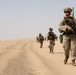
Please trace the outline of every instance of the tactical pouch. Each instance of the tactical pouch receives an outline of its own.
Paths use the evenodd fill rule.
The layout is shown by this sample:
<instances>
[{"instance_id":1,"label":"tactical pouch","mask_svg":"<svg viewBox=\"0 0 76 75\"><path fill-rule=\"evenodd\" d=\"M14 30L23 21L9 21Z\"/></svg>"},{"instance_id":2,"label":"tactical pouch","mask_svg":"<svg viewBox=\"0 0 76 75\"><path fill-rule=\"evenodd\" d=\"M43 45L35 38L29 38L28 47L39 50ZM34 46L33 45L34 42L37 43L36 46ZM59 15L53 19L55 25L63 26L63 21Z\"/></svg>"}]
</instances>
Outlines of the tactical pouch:
<instances>
[{"instance_id":1,"label":"tactical pouch","mask_svg":"<svg viewBox=\"0 0 76 75\"><path fill-rule=\"evenodd\" d=\"M63 42L63 34L60 34L59 38L61 45Z\"/></svg>"}]
</instances>

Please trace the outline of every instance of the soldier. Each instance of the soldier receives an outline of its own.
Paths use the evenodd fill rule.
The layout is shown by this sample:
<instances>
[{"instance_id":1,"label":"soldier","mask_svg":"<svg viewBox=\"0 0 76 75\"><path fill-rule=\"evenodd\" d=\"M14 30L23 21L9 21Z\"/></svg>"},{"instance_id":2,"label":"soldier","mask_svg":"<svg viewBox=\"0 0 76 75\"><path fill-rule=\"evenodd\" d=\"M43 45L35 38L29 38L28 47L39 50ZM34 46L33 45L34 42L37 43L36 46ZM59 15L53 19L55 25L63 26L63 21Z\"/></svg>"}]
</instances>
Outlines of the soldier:
<instances>
[{"instance_id":1,"label":"soldier","mask_svg":"<svg viewBox=\"0 0 76 75\"><path fill-rule=\"evenodd\" d=\"M39 33L39 36L40 48L44 47L43 46L43 44L44 38L41 33Z\"/></svg>"},{"instance_id":2,"label":"soldier","mask_svg":"<svg viewBox=\"0 0 76 75\"><path fill-rule=\"evenodd\" d=\"M36 38L37 44L39 42L38 39L38 35Z\"/></svg>"},{"instance_id":3,"label":"soldier","mask_svg":"<svg viewBox=\"0 0 76 75\"><path fill-rule=\"evenodd\" d=\"M76 36L73 32L73 30L69 25L69 23L68 25L66 21L70 21L68 22L72 24L72 27L73 25L75 29L76 23L76 19L71 16L70 17L72 10L72 9L68 7L69 8L65 8L64 11L65 16L64 17L62 21L60 22L59 27L59 32L62 33L63 33L63 46L65 54L64 64L66 64L68 60L69 56L69 53L71 49L72 61L72 65L76 65L75 63L76 57Z\"/></svg>"},{"instance_id":4,"label":"soldier","mask_svg":"<svg viewBox=\"0 0 76 75\"><path fill-rule=\"evenodd\" d=\"M55 44L55 39L57 39L57 37L53 31L53 30L50 26L49 31L47 35L47 40L49 40L49 46L48 46L50 50L51 51L49 52L54 54L54 51L53 53Z\"/></svg>"}]
</instances>

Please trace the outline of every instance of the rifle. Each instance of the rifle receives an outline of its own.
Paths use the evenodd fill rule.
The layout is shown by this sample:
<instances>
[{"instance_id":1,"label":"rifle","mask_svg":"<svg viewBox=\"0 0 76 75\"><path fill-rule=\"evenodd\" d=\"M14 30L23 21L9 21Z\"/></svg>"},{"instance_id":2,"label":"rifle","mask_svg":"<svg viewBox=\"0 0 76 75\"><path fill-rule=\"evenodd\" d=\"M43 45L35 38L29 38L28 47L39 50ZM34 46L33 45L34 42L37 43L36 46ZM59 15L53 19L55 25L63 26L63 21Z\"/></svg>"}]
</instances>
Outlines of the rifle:
<instances>
[{"instance_id":1,"label":"rifle","mask_svg":"<svg viewBox=\"0 0 76 75\"><path fill-rule=\"evenodd\" d=\"M71 14L74 19L74 7L72 7L72 14Z\"/></svg>"},{"instance_id":2,"label":"rifle","mask_svg":"<svg viewBox=\"0 0 76 75\"><path fill-rule=\"evenodd\" d=\"M65 23L72 28L74 36L75 34L76 36L76 30L75 23L73 26L73 24L68 21L70 20L65 20Z\"/></svg>"},{"instance_id":3,"label":"rifle","mask_svg":"<svg viewBox=\"0 0 76 75\"><path fill-rule=\"evenodd\" d=\"M75 23L73 24L68 21L70 20L65 20L65 23L72 28L73 32L73 34L75 34L76 36L76 26L75 28L76 24ZM71 14L74 20L74 7L72 7L72 14Z\"/></svg>"}]
</instances>

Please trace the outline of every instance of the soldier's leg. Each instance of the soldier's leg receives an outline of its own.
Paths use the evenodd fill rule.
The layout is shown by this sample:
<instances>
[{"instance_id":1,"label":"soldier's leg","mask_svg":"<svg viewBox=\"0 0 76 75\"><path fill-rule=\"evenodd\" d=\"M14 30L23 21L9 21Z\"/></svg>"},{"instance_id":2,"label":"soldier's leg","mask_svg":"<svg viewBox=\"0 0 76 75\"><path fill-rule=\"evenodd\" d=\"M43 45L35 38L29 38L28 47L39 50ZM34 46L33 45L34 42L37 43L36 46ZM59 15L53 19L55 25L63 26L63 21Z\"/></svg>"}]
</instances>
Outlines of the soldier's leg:
<instances>
[{"instance_id":1,"label":"soldier's leg","mask_svg":"<svg viewBox=\"0 0 76 75\"><path fill-rule=\"evenodd\" d=\"M54 47L53 44L51 50L54 55Z\"/></svg>"},{"instance_id":2,"label":"soldier's leg","mask_svg":"<svg viewBox=\"0 0 76 75\"><path fill-rule=\"evenodd\" d=\"M50 53L53 53L53 48L52 47L48 48L50 49Z\"/></svg>"},{"instance_id":3,"label":"soldier's leg","mask_svg":"<svg viewBox=\"0 0 76 75\"><path fill-rule=\"evenodd\" d=\"M54 51L54 44L53 40L50 40L50 44L49 42L50 46L49 44L50 53L53 53L54 55L53 49Z\"/></svg>"},{"instance_id":4,"label":"soldier's leg","mask_svg":"<svg viewBox=\"0 0 76 75\"><path fill-rule=\"evenodd\" d=\"M49 44L48 48L50 49L50 54L52 50L51 47L52 45L51 40L49 40Z\"/></svg>"},{"instance_id":5,"label":"soldier's leg","mask_svg":"<svg viewBox=\"0 0 76 75\"><path fill-rule=\"evenodd\" d=\"M54 49L55 43L52 39L52 45L51 50L52 48L52 52L54 55Z\"/></svg>"},{"instance_id":6,"label":"soldier's leg","mask_svg":"<svg viewBox=\"0 0 76 75\"><path fill-rule=\"evenodd\" d=\"M43 42L42 40L41 47L43 47Z\"/></svg>"},{"instance_id":7,"label":"soldier's leg","mask_svg":"<svg viewBox=\"0 0 76 75\"><path fill-rule=\"evenodd\" d=\"M40 48L42 48L42 43L40 41Z\"/></svg>"},{"instance_id":8,"label":"soldier's leg","mask_svg":"<svg viewBox=\"0 0 76 75\"><path fill-rule=\"evenodd\" d=\"M41 47L41 41L40 43L40 49Z\"/></svg>"},{"instance_id":9,"label":"soldier's leg","mask_svg":"<svg viewBox=\"0 0 76 75\"><path fill-rule=\"evenodd\" d=\"M53 40L52 39L51 45L51 49L53 54L54 54L54 46L55 44Z\"/></svg>"},{"instance_id":10,"label":"soldier's leg","mask_svg":"<svg viewBox=\"0 0 76 75\"><path fill-rule=\"evenodd\" d=\"M49 48L50 50L50 54L52 52L51 48Z\"/></svg>"},{"instance_id":11,"label":"soldier's leg","mask_svg":"<svg viewBox=\"0 0 76 75\"><path fill-rule=\"evenodd\" d=\"M69 39L65 37L63 40L63 44L65 55L64 64L66 64L68 60L69 56L70 44L70 40Z\"/></svg>"},{"instance_id":12,"label":"soldier's leg","mask_svg":"<svg viewBox=\"0 0 76 75\"><path fill-rule=\"evenodd\" d=\"M48 48L50 48L51 42L49 39L49 43Z\"/></svg>"},{"instance_id":13,"label":"soldier's leg","mask_svg":"<svg viewBox=\"0 0 76 75\"><path fill-rule=\"evenodd\" d=\"M72 37L71 42L71 51L72 61L72 65L75 65L76 66L75 62L76 58L76 37Z\"/></svg>"},{"instance_id":14,"label":"soldier's leg","mask_svg":"<svg viewBox=\"0 0 76 75\"><path fill-rule=\"evenodd\" d=\"M52 51L51 44L48 46L50 50L50 54Z\"/></svg>"}]
</instances>

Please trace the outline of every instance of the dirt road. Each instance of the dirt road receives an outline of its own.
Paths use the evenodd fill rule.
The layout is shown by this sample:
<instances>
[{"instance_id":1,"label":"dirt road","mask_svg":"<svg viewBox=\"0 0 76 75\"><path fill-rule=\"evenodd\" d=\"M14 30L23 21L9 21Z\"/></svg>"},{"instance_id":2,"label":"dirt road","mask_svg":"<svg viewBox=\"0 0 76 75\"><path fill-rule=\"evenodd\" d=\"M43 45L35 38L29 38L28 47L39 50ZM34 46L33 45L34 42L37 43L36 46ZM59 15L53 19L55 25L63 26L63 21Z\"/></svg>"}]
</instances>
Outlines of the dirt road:
<instances>
[{"instance_id":1,"label":"dirt road","mask_svg":"<svg viewBox=\"0 0 76 75\"><path fill-rule=\"evenodd\" d=\"M54 53L55 54L50 54L49 51L48 47L46 46L48 46L48 42L46 42L48 41L44 42L44 44L43 48L39 48L39 43L38 43L33 39L23 39L25 40L20 40L0 41L0 75L76 75L76 66L72 66L71 64L71 60L69 57L69 60L67 64L65 66L63 63L64 56L64 52L60 43L57 41L55 46Z\"/></svg>"}]
</instances>

